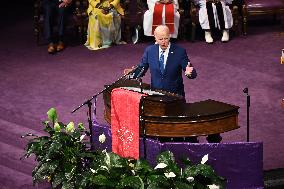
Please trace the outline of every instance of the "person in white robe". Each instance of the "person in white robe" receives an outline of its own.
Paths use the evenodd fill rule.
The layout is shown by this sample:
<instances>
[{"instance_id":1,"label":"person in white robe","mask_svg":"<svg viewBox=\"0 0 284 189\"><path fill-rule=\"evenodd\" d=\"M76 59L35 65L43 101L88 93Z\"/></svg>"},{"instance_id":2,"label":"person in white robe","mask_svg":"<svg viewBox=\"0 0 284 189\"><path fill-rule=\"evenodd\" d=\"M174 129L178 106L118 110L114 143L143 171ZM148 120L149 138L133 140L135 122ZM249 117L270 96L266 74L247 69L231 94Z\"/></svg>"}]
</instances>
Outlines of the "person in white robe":
<instances>
[{"instance_id":1,"label":"person in white robe","mask_svg":"<svg viewBox=\"0 0 284 189\"><path fill-rule=\"evenodd\" d=\"M172 3L174 8L174 29L172 33L170 35L171 38L177 38L178 34L178 30L179 26L180 15L178 11L179 7L178 0L147 0L147 2L149 10L148 10L144 13L143 26L144 31L144 35L149 36L153 36L153 18L155 6L155 4L164 4L162 15L162 22L158 25L166 25L165 21L166 19L165 9L165 5L168 4Z\"/></svg>"},{"instance_id":2,"label":"person in white robe","mask_svg":"<svg viewBox=\"0 0 284 189\"><path fill-rule=\"evenodd\" d=\"M232 3L232 0L195 0L195 4L198 4L200 8L199 11L199 21L202 29L205 30L205 41L208 43L213 43L212 32L212 30L217 28L217 29L222 31L222 37L220 41L225 42L229 41L229 30L233 25L233 20L231 11L228 5Z\"/></svg>"}]
</instances>

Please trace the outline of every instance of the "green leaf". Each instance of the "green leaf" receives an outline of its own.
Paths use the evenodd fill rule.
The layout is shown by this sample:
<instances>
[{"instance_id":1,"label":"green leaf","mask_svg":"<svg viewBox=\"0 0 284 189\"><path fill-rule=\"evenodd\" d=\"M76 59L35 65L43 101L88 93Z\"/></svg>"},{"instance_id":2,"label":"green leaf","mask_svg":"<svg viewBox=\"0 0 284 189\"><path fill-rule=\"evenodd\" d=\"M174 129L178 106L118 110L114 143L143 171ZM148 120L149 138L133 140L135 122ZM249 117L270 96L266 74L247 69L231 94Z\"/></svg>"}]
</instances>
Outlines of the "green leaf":
<instances>
[{"instance_id":1,"label":"green leaf","mask_svg":"<svg viewBox=\"0 0 284 189\"><path fill-rule=\"evenodd\" d=\"M97 175L93 177L92 182L97 185L103 186L107 185L108 181L107 177L103 175Z\"/></svg>"},{"instance_id":2,"label":"green leaf","mask_svg":"<svg viewBox=\"0 0 284 189\"><path fill-rule=\"evenodd\" d=\"M126 167L128 166L128 162L126 158L123 158L118 155L114 153L107 153L109 154L110 166L116 168ZM105 160L106 164L108 160L108 159L107 157Z\"/></svg>"},{"instance_id":3,"label":"green leaf","mask_svg":"<svg viewBox=\"0 0 284 189\"><path fill-rule=\"evenodd\" d=\"M166 152L163 152L157 156L157 162L160 163L165 163L167 165L166 170L173 171L171 172L179 173L179 169L176 162L175 163L175 159L173 153L169 151L164 151Z\"/></svg>"},{"instance_id":4,"label":"green leaf","mask_svg":"<svg viewBox=\"0 0 284 189\"><path fill-rule=\"evenodd\" d=\"M149 189L161 189L160 185L158 184L160 183L152 183L146 188Z\"/></svg>"},{"instance_id":5,"label":"green leaf","mask_svg":"<svg viewBox=\"0 0 284 189\"><path fill-rule=\"evenodd\" d=\"M53 141L47 150L49 150L46 153L46 159L53 159L55 157L60 156L60 155L62 152L62 144L58 141Z\"/></svg>"},{"instance_id":6,"label":"green leaf","mask_svg":"<svg viewBox=\"0 0 284 189\"><path fill-rule=\"evenodd\" d=\"M209 177L209 179L211 175L215 175L213 168L209 165L205 164L197 164L197 165L185 168L184 172L186 176L186 177L191 176L196 177L194 176L201 175L205 177Z\"/></svg>"},{"instance_id":7,"label":"green leaf","mask_svg":"<svg viewBox=\"0 0 284 189\"><path fill-rule=\"evenodd\" d=\"M50 134L48 135L52 135L54 132L53 128L48 124L45 123L47 122L42 122L45 127L44 130L46 132Z\"/></svg>"},{"instance_id":8,"label":"green leaf","mask_svg":"<svg viewBox=\"0 0 284 189\"><path fill-rule=\"evenodd\" d=\"M49 161L45 163L48 165L49 169L49 174L52 175L56 172L56 170L60 165L59 161L57 160L49 160Z\"/></svg>"},{"instance_id":9,"label":"green leaf","mask_svg":"<svg viewBox=\"0 0 284 189\"><path fill-rule=\"evenodd\" d=\"M57 121L58 118L56 109L54 108L50 108L47 113L48 117L53 123Z\"/></svg>"},{"instance_id":10,"label":"green leaf","mask_svg":"<svg viewBox=\"0 0 284 189\"><path fill-rule=\"evenodd\" d=\"M79 141L81 136L81 133L77 130L73 130L75 131L71 133L71 136L77 140Z\"/></svg>"},{"instance_id":11,"label":"green leaf","mask_svg":"<svg viewBox=\"0 0 284 189\"><path fill-rule=\"evenodd\" d=\"M66 125L64 123L60 122L57 123L60 125L60 129L62 129L66 128Z\"/></svg>"},{"instance_id":12,"label":"green leaf","mask_svg":"<svg viewBox=\"0 0 284 189\"><path fill-rule=\"evenodd\" d=\"M85 131L85 127L84 127L83 123L79 123L78 125L78 129L82 132Z\"/></svg>"},{"instance_id":13,"label":"green leaf","mask_svg":"<svg viewBox=\"0 0 284 189\"><path fill-rule=\"evenodd\" d=\"M160 163L164 163L168 165L173 162L175 161L175 159L173 153L169 151L165 151L161 153L157 156L157 162Z\"/></svg>"},{"instance_id":14,"label":"green leaf","mask_svg":"<svg viewBox=\"0 0 284 189\"><path fill-rule=\"evenodd\" d=\"M34 153L34 154L38 154L39 148L40 148L39 141L38 142L35 138L34 140L32 140L27 144L26 148L26 152L25 157L27 158Z\"/></svg>"},{"instance_id":15,"label":"green leaf","mask_svg":"<svg viewBox=\"0 0 284 189\"><path fill-rule=\"evenodd\" d=\"M72 181L72 180L75 176L77 167L76 164L65 163L64 168L65 176L68 181Z\"/></svg>"},{"instance_id":16,"label":"green leaf","mask_svg":"<svg viewBox=\"0 0 284 189\"><path fill-rule=\"evenodd\" d=\"M165 176L163 175L149 175L147 178L147 184L149 185L153 185L151 184L155 185L158 185L162 183L166 183L168 182Z\"/></svg>"},{"instance_id":17,"label":"green leaf","mask_svg":"<svg viewBox=\"0 0 284 189\"><path fill-rule=\"evenodd\" d=\"M138 160L137 160L135 165L134 168L135 171L139 171L143 170L148 171L152 171L153 169L145 159L140 159Z\"/></svg>"},{"instance_id":18,"label":"green leaf","mask_svg":"<svg viewBox=\"0 0 284 189\"><path fill-rule=\"evenodd\" d=\"M38 181L45 180L50 176L50 170L49 163L44 163L40 164L34 169L32 174L34 181Z\"/></svg>"},{"instance_id":19,"label":"green leaf","mask_svg":"<svg viewBox=\"0 0 284 189\"><path fill-rule=\"evenodd\" d=\"M180 169L177 164L174 157L173 153L169 151L165 151L163 152L157 156L157 161L158 165L160 163L164 163L168 166L162 169L158 169L155 171L162 172L160 171L164 172L166 171L167 172L173 172L177 175L180 175Z\"/></svg>"},{"instance_id":20,"label":"green leaf","mask_svg":"<svg viewBox=\"0 0 284 189\"><path fill-rule=\"evenodd\" d=\"M75 187L73 182L70 182L64 181L62 185L62 188L60 189L74 189Z\"/></svg>"},{"instance_id":21,"label":"green leaf","mask_svg":"<svg viewBox=\"0 0 284 189\"><path fill-rule=\"evenodd\" d=\"M191 184L178 181L176 181L175 184L175 189L193 189L193 185L191 185Z\"/></svg>"},{"instance_id":22,"label":"green leaf","mask_svg":"<svg viewBox=\"0 0 284 189\"><path fill-rule=\"evenodd\" d=\"M62 184L65 178L63 173L62 172L58 172L60 173L57 173L53 176L52 181L52 187L55 188L61 184Z\"/></svg>"},{"instance_id":23,"label":"green leaf","mask_svg":"<svg viewBox=\"0 0 284 189\"><path fill-rule=\"evenodd\" d=\"M170 189L174 188L173 185L174 184L172 184L167 181L163 182L157 181L158 182L153 182L146 188L149 189Z\"/></svg>"},{"instance_id":24,"label":"green leaf","mask_svg":"<svg viewBox=\"0 0 284 189\"><path fill-rule=\"evenodd\" d=\"M77 175L75 184L75 188L78 189L84 189L88 188L87 186L89 185L90 181L89 181L92 176L89 172L82 172L82 174Z\"/></svg>"},{"instance_id":25,"label":"green leaf","mask_svg":"<svg viewBox=\"0 0 284 189\"><path fill-rule=\"evenodd\" d=\"M133 189L144 189L144 184L141 178L136 176L129 176L124 178L120 181L119 185L123 188L128 187L129 187Z\"/></svg>"}]
</instances>

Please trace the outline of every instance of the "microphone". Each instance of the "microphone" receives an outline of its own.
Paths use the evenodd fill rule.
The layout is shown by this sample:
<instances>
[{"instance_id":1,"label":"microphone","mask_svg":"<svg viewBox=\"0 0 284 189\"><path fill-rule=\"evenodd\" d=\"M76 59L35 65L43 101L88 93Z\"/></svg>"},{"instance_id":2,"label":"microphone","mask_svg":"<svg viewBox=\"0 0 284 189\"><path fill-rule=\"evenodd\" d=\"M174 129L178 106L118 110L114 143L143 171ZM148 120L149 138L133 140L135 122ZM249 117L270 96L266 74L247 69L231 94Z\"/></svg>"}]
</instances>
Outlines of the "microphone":
<instances>
[{"instance_id":1,"label":"microphone","mask_svg":"<svg viewBox=\"0 0 284 189\"><path fill-rule=\"evenodd\" d=\"M136 77L136 78L140 78L142 75L145 69L144 65L143 68L142 66L139 72Z\"/></svg>"},{"instance_id":2,"label":"microphone","mask_svg":"<svg viewBox=\"0 0 284 189\"><path fill-rule=\"evenodd\" d=\"M250 104L250 97L248 89L248 87L246 87L243 89L243 93L245 93L247 97L247 105L249 108Z\"/></svg>"},{"instance_id":3,"label":"microphone","mask_svg":"<svg viewBox=\"0 0 284 189\"><path fill-rule=\"evenodd\" d=\"M139 66L140 65L136 65L131 71L124 75L124 79L133 79L135 73Z\"/></svg>"},{"instance_id":4,"label":"microphone","mask_svg":"<svg viewBox=\"0 0 284 189\"><path fill-rule=\"evenodd\" d=\"M145 68L144 66L140 67L139 65L137 66L128 73L126 78L129 79L136 79L142 76L143 72L144 72Z\"/></svg>"},{"instance_id":5,"label":"microphone","mask_svg":"<svg viewBox=\"0 0 284 189\"><path fill-rule=\"evenodd\" d=\"M249 94L248 93L248 87L246 87L243 89L243 93Z\"/></svg>"}]
</instances>

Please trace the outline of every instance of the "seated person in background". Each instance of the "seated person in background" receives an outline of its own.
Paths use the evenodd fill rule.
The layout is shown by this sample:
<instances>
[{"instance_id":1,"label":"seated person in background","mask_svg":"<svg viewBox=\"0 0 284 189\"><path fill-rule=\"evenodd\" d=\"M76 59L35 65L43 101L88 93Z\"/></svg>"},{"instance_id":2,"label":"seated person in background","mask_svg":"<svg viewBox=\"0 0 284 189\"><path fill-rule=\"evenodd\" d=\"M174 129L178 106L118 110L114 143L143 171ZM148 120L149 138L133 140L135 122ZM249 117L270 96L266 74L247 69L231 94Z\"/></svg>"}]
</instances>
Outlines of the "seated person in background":
<instances>
[{"instance_id":1,"label":"seated person in background","mask_svg":"<svg viewBox=\"0 0 284 189\"><path fill-rule=\"evenodd\" d=\"M149 36L153 36L153 33L155 29L158 25L167 25L170 31L170 37L175 38L177 38L178 34L179 23L180 15L178 11L179 6L178 4L178 0L147 0L147 2L149 10L147 10L144 14L143 25L144 31L144 35Z\"/></svg>"},{"instance_id":2,"label":"seated person in background","mask_svg":"<svg viewBox=\"0 0 284 189\"><path fill-rule=\"evenodd\" d=\"M120 44L121 36L121 19L120 15L124 15L124 11L120 5L120 0L89 0L89 6L87 11L89 16L89 21L88 25L87 38L85 45L87 47L91 50L97 50L103 48L107 48L111 46L111 44Z\"/></svg>"},{"instance_id":3,"label":"seated person in background","mask_svg":"<svg viewBox=\"0 0 284 189\"><path fill-rule=\"evenodd\" d=\"M233 25L233 21L232 14L230 8L225 4L231 4L233 0L195 0L196 4L200 5L199 14L199 21L201 26L204 31L205 29L205 39L207 43L213 43L212 32L215 28L222 31L222 37L220 41L225 42L229 41L229 30Z\"/></svg>"},{"instance_id":4,"label":"seated person in background","mask_svg":"<svg viewBox=\"0 0 284 189\"><path fill-rule=\"evenodd\" d=\"M65 20L66 11L66 7L67 7L71 4L72 0L43 0L44 18L44 32L49 44L48 47L48 53L52 54L56 52L62 51L64 48L64 43L63 43ZM53 25L54 25L53 21L55 21L55 15L57 15L58 20L58 34L56 35L54 34L53 29Z\"/></svg>"},{"instance_id":5,"label":"seated person in background","mask_svg":"<svg viewBox=\"0 0 284 189\"><path fill-rule=\"evenodd\" d=\"M150 68L151 76L151 88L154 89L162 90L181 95L181 96L185 96L182 72L183 70L185 74L189 79L194 79L197 75L196 71L191 64L189 60L185 49L170 42L170 32L168 27L164 25L161 25L155 28L154 35L156 43L146 48L140 63L136 69L137 70L129 69L125 69L123 74L127 74L132 71L134 72L134 78L140 77L144 76L148 69Z\"/></svg>"}]
</instances>

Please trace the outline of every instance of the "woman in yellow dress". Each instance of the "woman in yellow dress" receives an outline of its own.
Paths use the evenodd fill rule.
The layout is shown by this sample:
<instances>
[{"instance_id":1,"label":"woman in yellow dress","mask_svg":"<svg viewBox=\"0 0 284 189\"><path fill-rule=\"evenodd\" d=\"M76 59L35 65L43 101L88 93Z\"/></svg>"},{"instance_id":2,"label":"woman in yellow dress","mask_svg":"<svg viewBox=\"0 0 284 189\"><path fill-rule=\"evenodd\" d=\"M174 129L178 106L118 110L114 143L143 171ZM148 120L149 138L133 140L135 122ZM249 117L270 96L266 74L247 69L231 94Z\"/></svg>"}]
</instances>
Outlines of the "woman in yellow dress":
<instances>
[{"instance_id":1,"label":"woman in yellow dress","mask_svg":"<svg viewBox=\"0 0 284 189\"><path fill-rule=\"evenodd\" d=\"M89 0L89 6L87 11L89 16L89 19L87 35L87 40L85 46L91 50L98 50L98 49L110 47L112 43L119 44L121 39L121 19L120 15L124 15L124 11L120 5L120 0Z\"/></svg>"}]
</instances>

